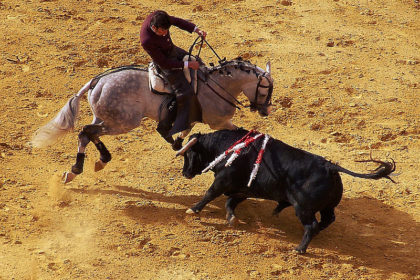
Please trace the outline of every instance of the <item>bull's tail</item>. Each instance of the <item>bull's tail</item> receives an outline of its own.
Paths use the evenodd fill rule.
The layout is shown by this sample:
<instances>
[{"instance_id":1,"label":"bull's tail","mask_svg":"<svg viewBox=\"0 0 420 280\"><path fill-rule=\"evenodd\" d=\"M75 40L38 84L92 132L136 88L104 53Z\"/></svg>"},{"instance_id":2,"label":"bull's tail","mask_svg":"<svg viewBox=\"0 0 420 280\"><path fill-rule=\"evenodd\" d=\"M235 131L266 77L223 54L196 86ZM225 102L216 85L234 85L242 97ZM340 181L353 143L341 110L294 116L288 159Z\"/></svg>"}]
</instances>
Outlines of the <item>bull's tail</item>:
<instances>
[{"instance_id":1,"label":"bull's tail","mask_svg":"<svg viewBox=\"0 0 420 280\"><path fill-rule=\"evenodd\" d=\"M46 124L38 129L34 134L32 138L31 143L34 147L45 147L51 145L68 132L73 131L79 113L80 103L80 99L90 88L92 80L91 80L82 87L79 92L68 100L68 101L59 112L56 117Z\"/></svg>"},{"instance_id":2,"label":"bull's tail","mask_svg":"<svg viewBox=\"0 0 420 280\"><path fill-rule=\"evenodd\" d=\"M385 162L377 160L375 160L371 158L370 160L366 160L358 161L359 162L373 162L381 164L374 170L370 173L366 174L357 173L344 168L336 164L329 162L330 168L336 170L336 171L345 173L352 176L361 178L370 179L378 179L385 178L391 180L394 184L395 182L393 179L389 177L390 174L395 171L396 167L394 160L391 161L393 162Z\"/></svg>"}]
</instances>

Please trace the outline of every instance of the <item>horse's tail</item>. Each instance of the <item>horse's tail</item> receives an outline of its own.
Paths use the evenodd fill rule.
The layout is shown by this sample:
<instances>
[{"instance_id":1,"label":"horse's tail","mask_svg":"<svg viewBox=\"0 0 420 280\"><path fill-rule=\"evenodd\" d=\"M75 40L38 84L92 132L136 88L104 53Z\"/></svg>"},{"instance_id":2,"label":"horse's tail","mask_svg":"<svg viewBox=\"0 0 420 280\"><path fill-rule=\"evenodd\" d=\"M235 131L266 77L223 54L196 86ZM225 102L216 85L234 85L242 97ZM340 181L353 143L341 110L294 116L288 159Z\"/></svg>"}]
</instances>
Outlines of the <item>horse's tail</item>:
<instances>
[{"instance_id":1,"label":"horse's tail","mask_svg":"<svg viewBox=\"0 0 420 280\"><path fill-rule=\"evenodd\" d=\"M56 117L46 124L38 129L34 134L31 141L32 146L41 148L46 147L55 143L56 141L67 133L73 130L79 113L80 103L80 99L91 87L92 79L82 87L78 93L69 99L67 103L63 107L56 116Z\"/></svg>"}]
</instances>

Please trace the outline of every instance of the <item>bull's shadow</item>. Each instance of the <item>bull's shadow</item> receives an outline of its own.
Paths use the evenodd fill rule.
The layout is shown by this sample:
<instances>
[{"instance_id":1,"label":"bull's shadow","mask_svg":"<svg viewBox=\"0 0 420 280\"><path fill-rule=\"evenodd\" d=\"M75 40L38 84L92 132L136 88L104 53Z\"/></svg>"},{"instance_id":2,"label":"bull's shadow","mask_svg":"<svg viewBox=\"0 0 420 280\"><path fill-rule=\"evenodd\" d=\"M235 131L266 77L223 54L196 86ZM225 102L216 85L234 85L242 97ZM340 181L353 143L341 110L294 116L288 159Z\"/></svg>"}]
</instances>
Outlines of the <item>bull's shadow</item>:
<instances>
[{"instance_id":1,"label":"bull's shadow","mask_svg":"<svg viewBox=\"0 0 420 280\"><path fill-rule=\"evenodd\" d=\"M344 262L351 263L356 267L363 265L382 270L384 274L396 272L416 276L419 270L417 238L419 239L420 228L418 223L408 214L391 207L376 199L365 197L361 198L344 198L336 209L336 221L312 240L309 247L307 257L320 258L334 258L334 262L340 262L339 258L311 253L311 248L326 249L344 255L353 256L352 260ZM302 237L303 229L292 208L287 208L276 217L271 214L276 205L273 201L256 200L250 199L239 205L236 210L236 216L241 222L237 225L237 229L264 235L270 238L291 243L298 245ZM192 195L173 195L169 196L126 186L115 186L116 190L83 190L71 189L74 191L95 194L117 194L127 197L131 197L134 201L143 199L177 205L177 207L159 207L133 203L125 206L124 213L131 218L140 222L163 224L167 221L161 221L155 217L165 217L178 223L187 223L185 210L200 200L202 196ZM203 218L201 223L207 226L212 226L220 231L233 229L224 222L226 213L224 205L226 197L222 196L207 205L199 215ZM218 223L211 223L206 221L216 219ZM261 233L261 228L269 229ZM154 214L150 217L151 209Z\"/></svg>"},{"instance_id":2,"label":"bull's shadow","mask_svg":"<svg viewBox=\"0 0 420 280\"><path fill-rule=\"evenodd\" d=\"M419 249L417 243L420 227L418 223L408 214L383 203L379 200L367 197L360 198L343 198L341 202L336 209L336 221L312 240L309 246L306 256L317 258L325 258L325 256L317 254L311 254L311 248L325 249L353 257L351 261L346 260L345 263L351 263L356 267L362 265L381 270L386 274L397 272L414 276L419 274ZM246 230L254 231L260 226L278 230L278 234L271 234L273 238L286 240L297 245L302 237L303 229L292 207L286 208L278 217L270 215L275 204L267 205L267 201L251 201L238 206L236 216L247 223ZM334 262L341 262L336 256L330 256Z\"/></svg>"}]
</instances>

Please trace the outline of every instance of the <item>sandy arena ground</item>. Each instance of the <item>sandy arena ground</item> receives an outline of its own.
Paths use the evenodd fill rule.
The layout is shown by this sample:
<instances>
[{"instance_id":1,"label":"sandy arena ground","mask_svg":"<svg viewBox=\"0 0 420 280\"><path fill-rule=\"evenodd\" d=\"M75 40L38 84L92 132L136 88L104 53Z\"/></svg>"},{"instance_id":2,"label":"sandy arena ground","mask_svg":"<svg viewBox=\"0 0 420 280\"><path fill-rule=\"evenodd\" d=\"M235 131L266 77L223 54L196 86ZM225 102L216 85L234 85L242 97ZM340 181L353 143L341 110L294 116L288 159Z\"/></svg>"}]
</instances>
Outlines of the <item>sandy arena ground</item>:
<instances>
[{"instance_id":1,"label":"sandy arena ground","mask_svg":"<svg viewBox=\"0 0 420 280\"><path fill-rule=\"evenodd\" d=\"M202 1L148 0L0 0L0 92L0 279L355 279L420 279L419 257L420 105L420 5L414 0L327 0L323 1L223 0ZM35 149L28 145L33 133L54 116L73 94L92 77L111 67L133 64L147 64L149 58L139 45L139 28L146 15L159 7L171 14L189 19L208 32L208 40L221 56L230 59L240 56L263 68L270 59L275 83L272 114L265 119L244 109L236 113L234 123L249 129L257 129L292 145L323 156L357 172L367 172L375 166L354 161L368 158L371 150L375 158L396 160L395 184L387 180L365 180L342 175L345 190L343 199L336 211L337 221L311 241L307 254L298 256L293 250L300 242L303 230L292 209L287 209L277 217L270 215L276 203L260 200L248 200L237 208L240 224L230 228L225 221L224 196L208 205L199 216L185 215L185 210L198 201L212 182L212 174L207 174L188 180L181 176L182 161L158 135L155 121L145 120L139 128L125 135L102 137L114 158L102 171L95 173L92 168L99 155L93 145L88 146L84 173L67 185L61 184L60 175L74 164L77 150L77 135L83 125L90 123L92 116L86 100L82 100L81 116L75 130L55 145L45 149ZM181 47L189 48L196 36L172 28L173 41ZM205 62L218 62L208 48L201 51ZM206 125L197 125L193 132L211 132Z\"/></svg>"}]
</instances>

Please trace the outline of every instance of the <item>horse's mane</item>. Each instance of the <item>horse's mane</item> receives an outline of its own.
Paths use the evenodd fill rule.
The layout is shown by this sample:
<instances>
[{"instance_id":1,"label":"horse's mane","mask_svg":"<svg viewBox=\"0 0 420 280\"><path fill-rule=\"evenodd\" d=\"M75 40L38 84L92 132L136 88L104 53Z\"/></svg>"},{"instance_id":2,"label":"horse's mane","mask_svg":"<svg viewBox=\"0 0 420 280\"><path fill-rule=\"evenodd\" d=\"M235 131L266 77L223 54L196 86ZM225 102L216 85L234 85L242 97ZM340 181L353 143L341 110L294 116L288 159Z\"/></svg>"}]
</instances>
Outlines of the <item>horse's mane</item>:
<instances>
[{"instance_id":1,"label":"horse's mane","mask_svg":"<svg viewBox=\"0 0 420 280\"><path fill-rule=\"evenodd\" d=\"M222 74L230 75L229 67L232 67L236 69L239 69L245 72L249 73L253 72L258 78L258 67L250 62L251 61L245 60L240 56L236 58L228 61L222 61L217 65L211 65L210 67L206 66L208 74L211 74L215 72ZM122 66L114 68L108 69L102 73L98 75L93 78L94 84L95 84L103 77L110 74L126 70L133 70L148 71L148 67L144 65L125 65L127 66Z\"/></svg>"},{"instance_id":2,"label":"horse's mane","mask_svg":"<svg viewBox=\"0 0 420 280\"><path fill-rule=\"evenodd\" d=\"M258 75L258 67L247 60L243 60L241 56L236 58L229 61L223 61L218 64L220 65L210 66L212 67L207 67L208 73L212 74L213 73L217 72L221 74L230 74L229 67L232 67L236 69L239 69L245 72L249 73L252 71L257 77Z\"/></svg>"}]
</instances>

